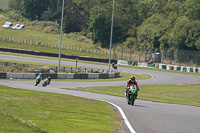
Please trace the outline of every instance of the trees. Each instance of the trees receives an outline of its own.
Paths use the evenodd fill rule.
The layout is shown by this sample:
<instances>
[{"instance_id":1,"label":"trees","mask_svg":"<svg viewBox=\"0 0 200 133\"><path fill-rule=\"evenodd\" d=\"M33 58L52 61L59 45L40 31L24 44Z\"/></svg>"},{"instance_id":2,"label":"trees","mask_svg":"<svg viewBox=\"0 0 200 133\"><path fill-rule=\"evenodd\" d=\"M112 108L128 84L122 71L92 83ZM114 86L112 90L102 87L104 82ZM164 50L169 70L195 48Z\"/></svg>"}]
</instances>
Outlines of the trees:
<instances>
[{"instance_id":1,"label":"trees","mask_svg":"<svg viewBox=\"0 0 200 133\"><path fill-rule=\"evenodd\" d=\"M109 25L107 19L106 21L106 17L105 14L100 14L96 16L91 20L89 30L90 28L90 32L92 33L91 37L92 35L92 41L93 39L94 43L96 43L100 42L103 48L104 47L108 47L105 45L109 44L109 36L110 26L107 25Z\"/></svg>"},{"instance_id":2,"label":"trees","mask_svg":"<svg viewBox=\"0 0 200 133\"><path fill-rule=\"evenodd\" d=\"M160 47L160 43L159 39L165 34L166 30L166 24L164 20L165 20L163 15L161 14L154 14L154 15L150 17L146 20L143 23L138 29L138 39L139 43L144 43L142 44L146 46L144 47L151 48L158 48Z\"/></svg>"},{"instance_id":3,"label":"trees","mask_svg":"<svg viewBox=\"0 0 200 133\"><path fill-rule=\"evenodd\" d=\"M148 48L160 48L183 49L200 50L199 42L199 38L200 4L200 0L116 0L115 3L114 22L113 33L113 44L123 44L128 45L139 44ZM65 0L64 19L63 30L65 33L76 32L82 32L89 37L96 43L100 43L102 47L109 47L110 39L111 20L112 12L112 1L108 0ZM54 21L60 23L62 4L62 0L9 0L9 7L13 9L21 12L21 14L31 20L43 20Z\"/></svg>"},{"instance_id":4,"label":"trees","mask_svg":"<svg viewBox=\"0 0 200 133\"><path fill-rule=\"evenodd\" d=\"M24 0L9 0L8 7L11 9L19 11L23 11L23 6Z\"/></svg>"},{"instance_id":5,"label":"trees","mask_svg":"<svg viewBox=\"0 0 200 133\"><path fill-rule=\"evenodd\" d=\"M26 17L32 20L37 20L35 19L40 20L42 20L42 16L44 12L48 9L48 4L46 4L50 1L48 0L41 0L43 1L39 0L25 0L24 3L24 12Z\"/></svg>"},{"instance_id":6,"label":"trees","mask_svg":"<svg viewBox=\"0 0 200 133\"><path fill-rule=\"evenodd\" d=\"M200 18L200 0L186 0L184 4L183 5L184 15L188 17L193 20L199 20Z\"/></svg>"}]
</instances>

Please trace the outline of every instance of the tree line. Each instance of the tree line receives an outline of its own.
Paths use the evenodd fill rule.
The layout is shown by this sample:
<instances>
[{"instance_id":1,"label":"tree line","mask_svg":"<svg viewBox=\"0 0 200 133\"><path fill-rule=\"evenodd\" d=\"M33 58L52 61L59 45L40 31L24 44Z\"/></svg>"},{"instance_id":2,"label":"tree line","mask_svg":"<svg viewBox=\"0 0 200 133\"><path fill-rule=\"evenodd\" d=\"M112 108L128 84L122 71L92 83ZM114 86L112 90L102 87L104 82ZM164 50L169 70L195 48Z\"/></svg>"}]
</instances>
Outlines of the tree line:
<instances>
[{"instance_id":1,"label":"tree line","mask_svg":"<svg viewBox=\"0 0 200 133\"><path fill-rule=\"evenodd\" d=\"M155 48L161 48L185 50L193 50L200 51L200 0L115 0L114 24L113 27L113 45L124 45L138 47L143 47L148 49ZM80 32L92 39L95 44L101 44L102 47L109 47L110 41L111 20L112 14L112 8L113 0L65 0L64 19L63 30L65 33ZM47 21L55 21L60 23L61 17L62 0L9 0L9 8L20 12L25 17L31 20Z\"/></svg>"}]
</instances>

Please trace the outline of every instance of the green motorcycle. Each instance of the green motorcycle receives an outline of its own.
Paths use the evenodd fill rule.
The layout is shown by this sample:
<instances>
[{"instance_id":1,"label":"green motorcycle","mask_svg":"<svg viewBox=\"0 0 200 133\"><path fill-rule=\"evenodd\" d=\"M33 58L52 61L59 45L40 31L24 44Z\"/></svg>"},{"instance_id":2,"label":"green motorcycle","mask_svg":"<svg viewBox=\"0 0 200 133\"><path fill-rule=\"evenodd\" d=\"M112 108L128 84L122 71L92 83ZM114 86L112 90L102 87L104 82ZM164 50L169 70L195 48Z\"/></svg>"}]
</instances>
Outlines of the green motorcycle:
<instances>
[{"instance_id":1,"label":"green motorcycle","mask_svg":"<svg viewBox=\"0 0 200 133\"><path fill-rule=\"evenodd\" d=\"M47 78L43 81L42 86L44 87L50 84L50 79Z\"/></svg>"},{"instance_id":2,"label":"green motorcycle","mask_svg":"<svg viewBox=\"0 0 200 133\"><path fill-rule=\"evenodd\" d=\"M134 85L133 85L129 87L129 90L127 94L127 101L129 105L132 104L130 105L134 105L134 103L138 93L138 88Z\"/></svg>"}]
</instances>

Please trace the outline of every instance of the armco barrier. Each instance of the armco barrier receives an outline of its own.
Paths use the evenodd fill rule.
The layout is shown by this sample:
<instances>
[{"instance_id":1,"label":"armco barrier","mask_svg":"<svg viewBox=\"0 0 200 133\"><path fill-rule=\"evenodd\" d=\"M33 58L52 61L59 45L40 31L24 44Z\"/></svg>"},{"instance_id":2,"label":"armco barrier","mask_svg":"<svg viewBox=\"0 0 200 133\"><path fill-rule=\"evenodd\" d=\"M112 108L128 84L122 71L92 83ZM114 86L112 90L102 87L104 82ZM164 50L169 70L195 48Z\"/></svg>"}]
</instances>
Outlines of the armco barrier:
<instances>
[{"instance_id":1,"label":"armco barrier","mask_svg":"<svg viewBox=\"0 0 200 133\"><path fill-rule=\"evenodd\" d=\"M164 69L171 70L180 71L189 72L193 72L200 73L200 68L192 67L183 66L169 65L159 64L159 69Z\"/></svg>"},{"instance_id":2,"label":"armco barrier","mask_svg":"<svg viewBox=\"0 0 200 133\"><path fill-rule=\"evenodd\" d=\"M177 66L177 71L181 71L181 66Z\"/></svg>"},{"instance_id":3,"label":"armco barrier","mask_svg":"<svg viewBox=\"0 0 200 133\"><path fill-rule=\"evenodd\" d=\"M200 73L200 68L193 67L179 66L169 64L153 63L137 62L137 66L142 67L153 67L161 69L174 70L178 71L191 72L195 72ZM136 62L132 61L128 61L118 60L118 64L120 65L124 65L126 64L134 66L134 63Z\"/></svg>"},{"instance_id":4,"label":"armco barrier","mask_svg":"<svg viewBox=\"0 0 200 133\"><path fill-rule=\"evenodd\" d=\"M167 67L167 65L162 65L162 69L166 69Z\"/></svg>"},{"instance_id":5,"label":"armco barrier","mask_svg":"<svg viewBox=\"0 0 200 133\"><path fill-rule=\"evenodd\" d=\"M159 69L167 69L167 65L165 64L159 64Z\"/></svg>"},{"instance_id":6,"label":"armco barrier","mask_svg":"<svg viewBox=\"0 0 200 133\"><path fill-rule=\"evenodd\" d=\"M107 73L100 73L99 75L99 79L108 79L109 77Z\"/></svg>"},{"instance_id":7,"label":"armco barrier","mask_svg":"<svg viewBox=\"0 0 200 133\"><path fill-rule=\"evenodd\" d=\"M187 71L187 67L185 66L181 66L181 71L182 71L186 72Z\"/></svg>"},{"instance_id":8,"label":"armco barrier","mask_svg":"<svg viewBox=\"0 0 200 133\"><path fill-rule=\"evenodd\" d=\"M99 74L97 73L88 73L88 79L99 79Z\"/></svg>"},{"instance_id":9,"label":"armco barrier","mask_svg":"<svg viewBox=\"0 0 200 133\"><path fill-rule=\"evenodd\" d=\"M8 79L12 79L10 78L15 79L35 79L36 78L36 74L34 73L7 73L6 79L7 78Z\"/></svg>"},{"instance_id":10,"label":"armco barrier","mask_svg":"<svg viewBox=\"0 0 200 133\"><path fill-rule=\"evenodd\" d=\"M147 67L155 67L155 63L147 63Z\"/></svg>"},{"instance_id":11,"label":"armco barrier","mask_svg":"<svg viewBox=\"0 0 200 133\"><path fill-rule=\"evenodd\" d=\"M88 79L88 74L83 74L75 73L74 75L74 79Z\"/></svg>"},{"instance_id":12,"label":"armco barrier","mask_svg":"<svg viewBox=\"0 0 200 133\"><path fill-rule=\"evenodd\" d=\"M198 74L199 70L198 68L194 68L194 72L197 72Z\"/></svg>"},{"instance_id":13,"label":"armco barrier","mask_svg":"<svg viewBox=\"0 0 200 133\"><path fill-rule=\"evenodd\" d=\"M6 77L7 73L0 73L0 79L6 79Z\"/></svg>"},{"instance_id":14,"label":"armco barrier","mask_svg":"<svg viewBox=\"0 0 200 133\"><path fill-rule=\"evenodd\" d=\"M128 65L128 61L121 60L117 60L117 64L120 65Z\"/></svg>"},{"instance_id":15,"label":"armco barrier","mask_svg":"<svg viewBox=\"0 0 200 133\"><path fill-rule=\"evenodd\" d=\"M138 62L138 66L141 67L147 67L147 63L143 62Z\"/></svg>"},{"instance_id":16,"label":"armco barrier","mask_svg":"<svg viewBox=\"0 0 200 133\"><path fill-rule=\"evenodd\" d=\"M66 73L68 74L64 73L59 73L61 74L57 74L57 78L60 79L74 79L74 73Z\"/></svg>"},{"instance_id":17,"label":"armco barrier","mask_svg":"<svg viewBox=\"0 0 200 133\"><path fill-rule=\"evenodd\" d=\"M118 73L62 73L56 74L58 73L53 74L49 73L44 73L43 72L42 77L45 78L49 76L53 79L101 79L116 78L120 76L120 75L119 71ZM34 73L13 73L7 72L9 73L0 73L0 78L3 79L34 79L36 78L38 74Z\"/></svg>"},{"instance_id":18,"label":"armco barrier","mask_svg":"<svg viewBox=\"0 0 200 133\"><path fill-rule=\"evenodd\" d=\"M56 73L42 73L42 77L45 78L46 78L50 76L52 80L53 79L57 79L57 75L59 74ZM36 77L38 74L37 72Z\"/></svg>"},{"instance_id":19,"label":"armco barrier","mask_svg":"<svg viewBox=\"0 0 200 133\"><path fill-rule=\"evenodd\" d=\"M38 52L34 51L22 50L16 49L4 48L0 47L0 51L8 52L17 53L25 54L34 55L41 56L54 57L58 57L60 56L56 53L52 53ZM109 59L97 58L82 56L75 56L71 55L61 54L62 59L63 58L74 59L78 58L78 60L82 60L89 61L99 62L108 63L109 61ZM117 61L118 60L111 60L112 64L114 62L116 65Z\"/></svg>"},{"instance_id":20,"label":"armco barrier","mask_svg":"<svg viewBox=\"0 0 200 133\"><path fill-rule=\"evenodd\" d=\"M174 66L172 65L167 65L166 68L167 66L167 70L174 70Z\"/></svg>"},{"instance_id":21,"label":"armco barrier","mask_svg":"<svg viewBox=\"0 0 200 133\"><path fill-rule=\"evenodd\" d=\"M120 77L120 73L114 73L114 77L117 78L115 77Z\"/></svg>"},{"instance_id":22,"label":"armco barrier","mask_svg":"<svg viewBox=\"0 0 200 133\"><path fill-rule=\"evenodd\" d=\"M193 72L193 67L187 67L187 72Z\"/></svg>"},{"instance_id":23,"label":"armco barrier","mask_svg":"<svg viewBox=\"0 0 200 133\"><path fill-rule=\"evenodd\" d=\"M134 66L138 66L138 62L134 61L128 61L128 65Z\"/></svg>"},{"instance_id":24,"label":"armco barrier","mask_svg":"<svg viewBox=\"0 0 200 133\"><path fill-rule=\"evenodd\" d=\"M112 74L107 75L110 77L108 78L115 78L113 77L115 76L113 72Z\"/></svg>"}]
</instances>

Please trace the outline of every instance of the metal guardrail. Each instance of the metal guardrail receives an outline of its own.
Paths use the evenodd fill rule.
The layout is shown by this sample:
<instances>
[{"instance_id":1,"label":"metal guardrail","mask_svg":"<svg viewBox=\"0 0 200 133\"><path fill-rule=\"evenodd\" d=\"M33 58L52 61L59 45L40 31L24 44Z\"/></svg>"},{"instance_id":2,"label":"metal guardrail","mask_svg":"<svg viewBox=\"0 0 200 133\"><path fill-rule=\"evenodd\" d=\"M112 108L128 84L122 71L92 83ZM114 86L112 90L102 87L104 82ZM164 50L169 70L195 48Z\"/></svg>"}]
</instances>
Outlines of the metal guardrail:
<instances>
[{"instance_id":1,"label":"metal guardrail","mask_svg":"<svg viewBox=\"0 0 200 133\"><path fill-rule=\"evenodd\" d=\"M6 73L0 73L0 79L6 79Z\"/></svg>"},{"instance_id":2,"label":"metal guardrail","mask_svg":"<svg viewBox=\"0 0 200 133\"><path fill-rule=\"evenodd\" d=\"M49 76L52 78L50 79L101 79L116 78L120 76L120 72L116 72L118 73L84 73L86 74L82 73L44 73L42 74L42 78L45 78ZM35 79L37 77L37 73L0 73L1 80L2 79Z\"/></svg>"}]
</instances>

